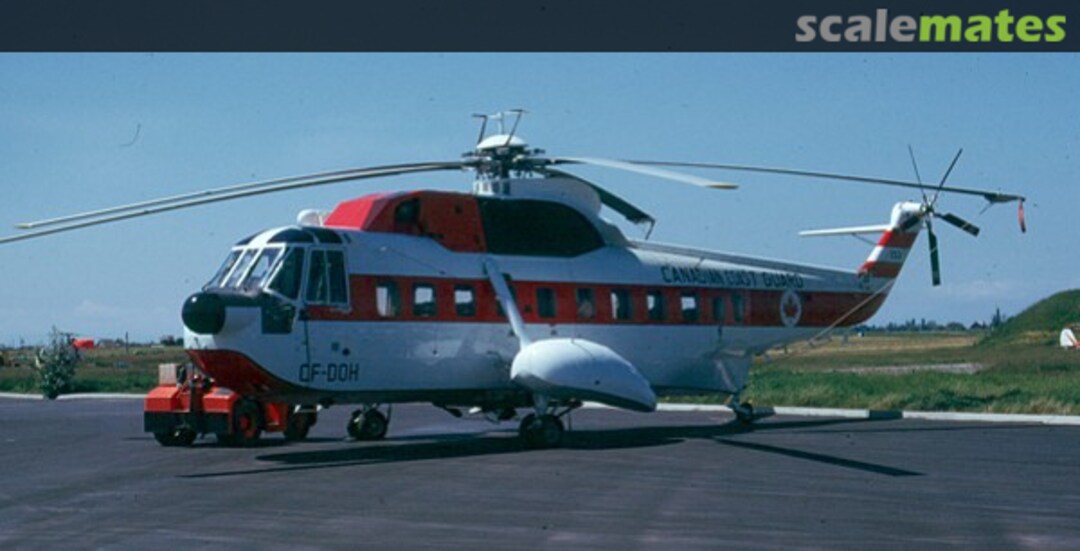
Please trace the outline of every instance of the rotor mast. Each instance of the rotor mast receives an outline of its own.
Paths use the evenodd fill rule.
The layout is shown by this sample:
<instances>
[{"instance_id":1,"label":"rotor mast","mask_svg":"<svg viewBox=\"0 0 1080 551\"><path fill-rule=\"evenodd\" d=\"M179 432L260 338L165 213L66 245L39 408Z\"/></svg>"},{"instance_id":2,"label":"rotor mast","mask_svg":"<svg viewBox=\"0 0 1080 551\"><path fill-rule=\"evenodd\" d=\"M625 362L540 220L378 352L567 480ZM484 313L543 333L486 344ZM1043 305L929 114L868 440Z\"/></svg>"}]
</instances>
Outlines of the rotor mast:
<instances>
[{"instance_id":1,"label":"rotor mast","mask_svg":"<svg viewBox=\"0 0 1080 551\"><path fill-rule=\"evenodd\" d=\"M527 142L516 135L516 131L526 111L522 109L513 109L488 115L480 114L472 115L482 121L475 149L463 154L463 159L477 170L477 180L474 186L474 193L493 194L502 194L498 188L503 188L497 182L516 176L532 175L542 162L536 156L544 154L543 150L529 147ZM498 133L488 135L489 122L495 122L498 126ZM506 123L511 117L513 121L508 132L506 129Z\"/></svg>"}]
</instances>

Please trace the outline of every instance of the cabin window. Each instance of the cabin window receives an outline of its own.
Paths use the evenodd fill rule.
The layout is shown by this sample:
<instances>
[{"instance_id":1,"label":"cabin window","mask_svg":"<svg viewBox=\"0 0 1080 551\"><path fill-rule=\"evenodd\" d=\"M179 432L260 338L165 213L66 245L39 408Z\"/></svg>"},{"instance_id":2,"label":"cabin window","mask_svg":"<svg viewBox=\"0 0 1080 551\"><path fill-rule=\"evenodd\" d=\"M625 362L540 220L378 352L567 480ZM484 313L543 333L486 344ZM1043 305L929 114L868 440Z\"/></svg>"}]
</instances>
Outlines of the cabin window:
<instances>
[{"instance_id":1,"label":"cabin window","mask_svg":"<svg viewBox=\"0 0 1080 551\"><path fill-rule=\"evenodd\" d=\"M413 287L413 315L417 317L432 317L436 315L436 299L435 290L433 286L429 284L415 284Z\"/></svg>"},{"instance_id":2,"label":"cabin window","mask_svg":"<svg viewBox=\"0 0 1080 551\"><path fill-rule=\"evenodd\" d=\"M723 296L717 296L712 299L712 306L713 318L715 322L722 324L726 322L725 300Z\"/></svg>"},{"instance_id":3,"label":"cabin window","mask_svg":"<svg viewBox=\"0 0 1080 551\"><path fill-rule=\"evenodd\" d=\"M537 288L536 292L536 296L538 315L541 318L555 318L557 314L555 294L554 290L550 288Z\"/></svg>"},{"instance_id":4,"label":"cabin window","mask_svg":"<svg viewBox=\"0 0 1080 551\"><path fill-rule=\"evenodd\" d=\"M344 254L340 251L316 250L311 250L306 293L305 297L308 303L320 303L347 304L347 273L345 267Z\"/></svg>"},{"instance_id":5,"label":"cabin window","mask_svg":"<svg viewBox=\"0 0 1080 551\"><path fill-rule=\"evenodd\" d=\"M615 320L631 320L633 316L633 312L630 291L626 289L613 289L610 294L612 315Z\"/></svg>"},{"instance_id":6,"label":"cabin window","mask_svg":"<svg viewBox=\"0 0 1080 551\"><path fill-rule=\"evenodd\" d=\"M593 289L589 288L578 288L576 292L577 319L593 319L596 315L596 310L595 293Z\"/></svg>"},{"instance_id":7,"label":"cabin window","mask_svg":"<svg viewBox=\"0 0 1080 551\"><path fill-rule=\"evenodd\" d=\"M680 299L681 303L681 308L682 320L686 322L696 322L699 318L699 310L697 293L690 291L686 292L683 292Z\"/></svg>"},{"instance_id":8,"label":"cabin window","mask_svg":"<svg viewBox=\"0 0 1080 551\"><path fill-rule=\"evenodd\" d=\"M733 320L735 324L742 324L745 319L745 296L741 293L735 293L731 295Z\"/></svg>"},{"instance_id":9,"label":"cabin window","mask_svg":"<svg viewBox=\"0 0 1080 551\"><path fill-rule=\"evenodd\" d=\"M657 290L649 290L646 295L646 303L648 318L649 320L658 321L662 321L665 316L665 310L664 297L661 291Z\"/></svg>"},{"instance_id":10,"label":"cabin window","mask_svg":"<svg viewBox=\"0 0 1080 551\"><path fill-rule=\"evenodd\" d=\"M455 313L459 316L466 317L472 317L476 315L476 298L474 288L470 285L457 285L454 290Z\"/></svg>"},{"instance_id":11,"label":"cabin window","mask_svg":"<svg viewBox=\"0 0 1080 551\"><path fill-rule=\"evenodd\" d=\"M294 300L298 298L301 285L303 271L304 249L292 248L286 255L281 265L270 284L269 289L286 297Z\"/></svg>"},{"instance_id":12,"label":"cabin window","mask_svg":"<svg viewBox=\"0 0 1080 551\"><path fill-rule=\"evenodd\" d=\"M392 281L379 282L376 286L376 304L377 312L380 317L395 317L399 315L401 302L400 292L397 284Z\"/></svg>"},{"instance_id":13,"label":"cabin window","mask_svg":"<svg viewBox=\"0 0 1080 551\"><path fill-rule=\"evenodd\" d=\"M494 254L567 257L580 255L603 246L603 240L591 222L571 207L551 201L478 198L488 251Z\"/></svg>"}]
</instances>

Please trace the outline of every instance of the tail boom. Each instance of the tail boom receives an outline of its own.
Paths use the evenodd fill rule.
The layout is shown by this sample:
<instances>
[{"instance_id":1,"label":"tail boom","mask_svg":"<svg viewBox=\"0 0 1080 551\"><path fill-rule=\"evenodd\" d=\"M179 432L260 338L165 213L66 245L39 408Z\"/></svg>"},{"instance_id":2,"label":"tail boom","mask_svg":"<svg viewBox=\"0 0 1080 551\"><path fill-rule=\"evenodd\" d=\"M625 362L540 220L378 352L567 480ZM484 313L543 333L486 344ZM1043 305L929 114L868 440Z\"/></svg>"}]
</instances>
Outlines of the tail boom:
<instances>
[{"instance_id":1,"label":"tail boom","mask_svg":"<svg viewBox=\"0 0 1080 551\"><path fill-rule=\"evenodd\" d=\"M896 204L893 209L891 221L888 228L883 232L875 247L860 268L858 272L860 276L887 279L895 279L899 274L917 237L922 226L921 222L911 223L912 218L922 216L919 203L905 202ZM903 228L908 225L908 229Z\"/></svg>"}]
</instances>

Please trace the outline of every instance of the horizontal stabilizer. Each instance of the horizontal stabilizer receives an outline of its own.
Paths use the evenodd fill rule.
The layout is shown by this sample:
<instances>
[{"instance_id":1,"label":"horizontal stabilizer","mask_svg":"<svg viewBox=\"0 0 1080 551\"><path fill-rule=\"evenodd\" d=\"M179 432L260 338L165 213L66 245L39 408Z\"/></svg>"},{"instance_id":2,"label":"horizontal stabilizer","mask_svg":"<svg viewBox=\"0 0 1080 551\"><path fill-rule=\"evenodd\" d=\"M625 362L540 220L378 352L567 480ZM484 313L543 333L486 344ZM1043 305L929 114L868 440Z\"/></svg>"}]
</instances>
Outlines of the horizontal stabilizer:
<instances>
[{"instance_id":1,"label":"horizontal stabilizer","mask_svg":"<svg viewBox=\"0 0 1080 551\"><path fill-rule=\"evenodd\" d=\"M846 235L875 234L879 234L891 228L890 224L880 224L876 225L872 225L852 227L828 229L808 230L799 232L799 236L806 237L831 236Z\"/></svg>"}]
</instances>

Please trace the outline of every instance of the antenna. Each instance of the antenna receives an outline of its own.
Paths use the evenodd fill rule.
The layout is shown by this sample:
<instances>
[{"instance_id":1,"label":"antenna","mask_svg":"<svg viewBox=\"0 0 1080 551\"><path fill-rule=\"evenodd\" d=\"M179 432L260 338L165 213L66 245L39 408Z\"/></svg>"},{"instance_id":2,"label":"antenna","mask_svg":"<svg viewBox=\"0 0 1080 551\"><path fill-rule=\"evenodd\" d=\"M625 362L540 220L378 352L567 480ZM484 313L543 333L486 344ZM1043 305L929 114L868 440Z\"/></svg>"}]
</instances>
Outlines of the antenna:
<instances>
[{"instance_id":1,"label":"antenna","mask_svg":"<svg viewBox=\"0 0 1080 551\"><path fill-rule=\"evenodd\" d=\"M503 113L503 115L510 114L516 115L516 118L512 127L507 137L505 145L509 145L523 116L527 111L521 108L515 108L517 109L512 109Z\"/></svg>"},{"instance_id":2,"label":"antenna","mask_svg":"<svg viewBox=\"0 0 1080 551\"><path fill-rule=\"evenodd\" d=\"M505 132L504 121L504 117L507 112L499 112L488 116L491 119L497 120L499 125L499 134L504 134Z\"/></svg>"},{"instance_id":3,"label":"antenna","mask_svg":"<svg viewBox=\"0 0 1080 551\"><path fill-rule=\"evenodd\" d=\"M471 117L482 119L482 122L477 140L478 145L484 138L487 124L489 116L485 114L478 114L474 113Z\"/></svg>"}]
</instances>

